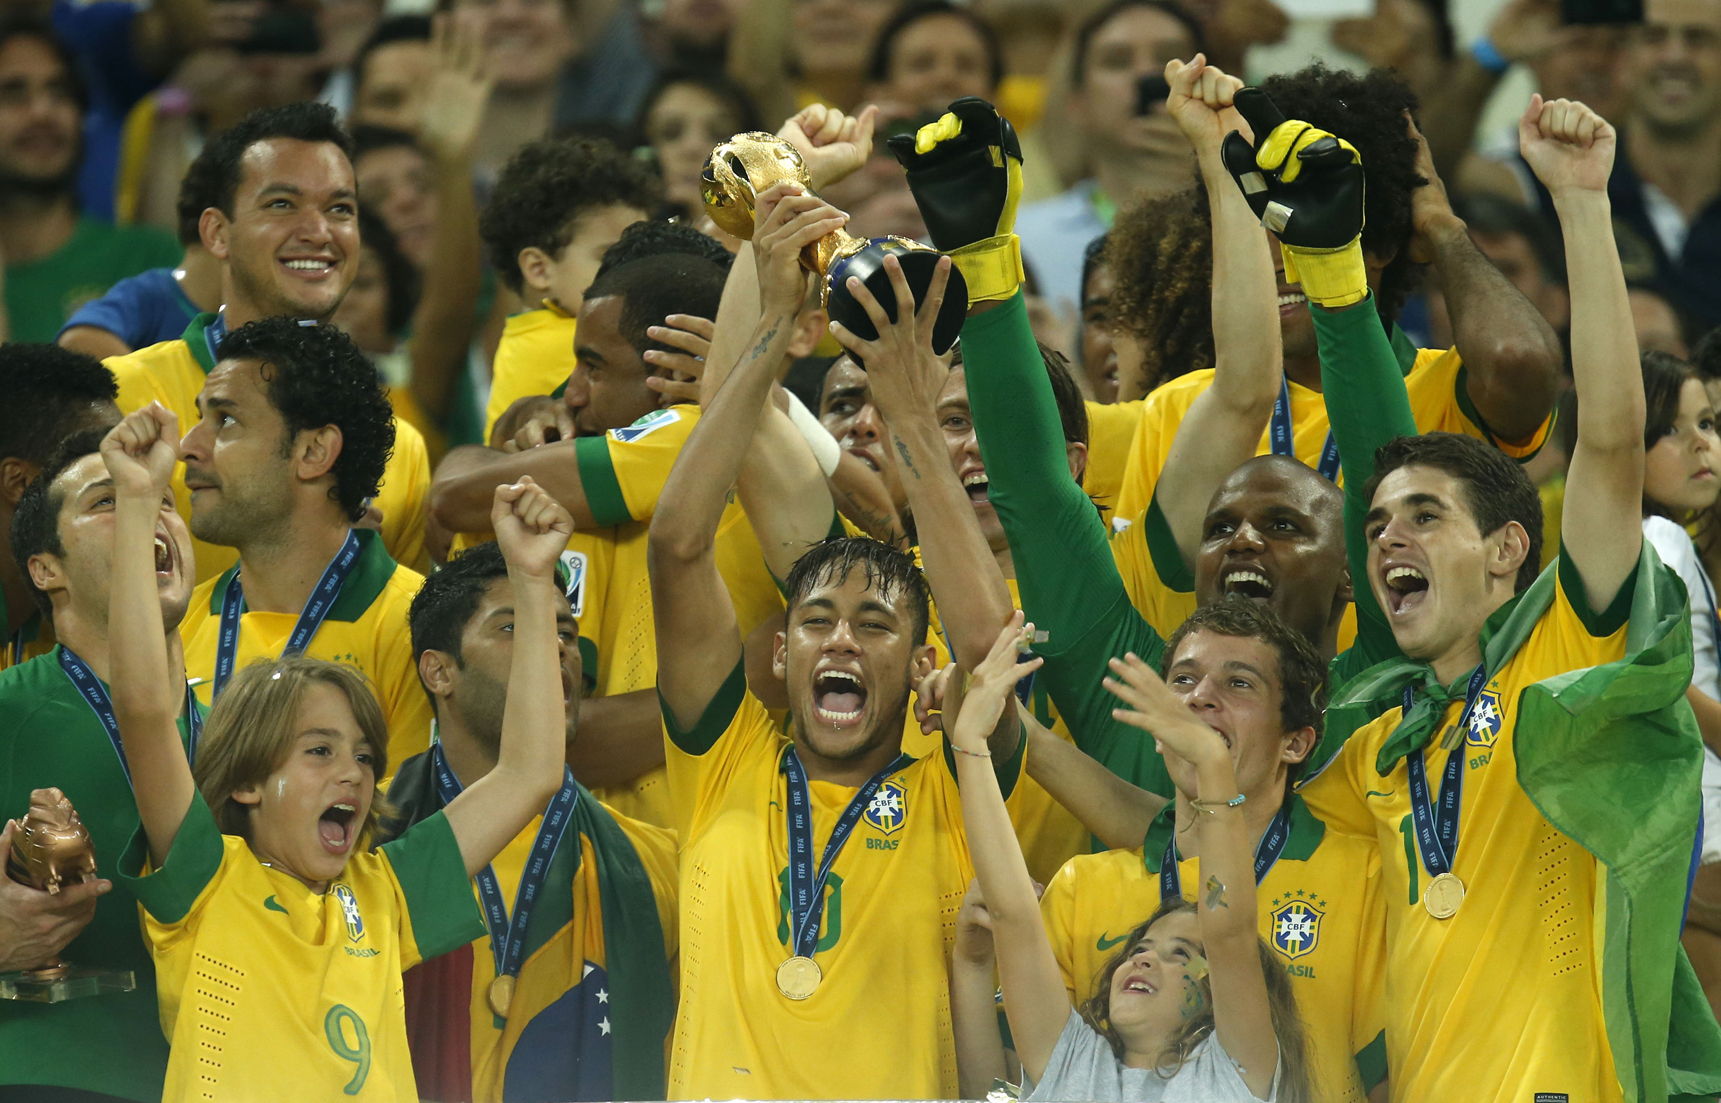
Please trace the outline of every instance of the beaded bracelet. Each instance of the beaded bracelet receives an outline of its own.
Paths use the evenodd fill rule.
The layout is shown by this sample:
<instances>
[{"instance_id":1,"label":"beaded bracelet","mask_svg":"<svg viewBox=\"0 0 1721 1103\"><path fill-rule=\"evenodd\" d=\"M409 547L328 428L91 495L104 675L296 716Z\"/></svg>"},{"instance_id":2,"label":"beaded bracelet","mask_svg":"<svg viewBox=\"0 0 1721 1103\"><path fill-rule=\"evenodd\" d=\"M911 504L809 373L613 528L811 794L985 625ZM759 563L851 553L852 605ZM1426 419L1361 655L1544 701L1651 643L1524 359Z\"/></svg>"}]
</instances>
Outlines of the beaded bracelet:
<instances>
[{"instance_id":1,"label":"beaded bracelet","mask_svg":"<svg viewBox=\"0 0 1721 1103\"><path fill-rule=\"evenodd\" d=\"M1245 803L1246 796L1240 793L1238 795L1227 800L1212 800L1208 801L1196 800L1191 800L1189 805L1197 811L1210 815L1216 814L1217 810L1222 807L1235 808Z\"/></svg>"}]
</instances>

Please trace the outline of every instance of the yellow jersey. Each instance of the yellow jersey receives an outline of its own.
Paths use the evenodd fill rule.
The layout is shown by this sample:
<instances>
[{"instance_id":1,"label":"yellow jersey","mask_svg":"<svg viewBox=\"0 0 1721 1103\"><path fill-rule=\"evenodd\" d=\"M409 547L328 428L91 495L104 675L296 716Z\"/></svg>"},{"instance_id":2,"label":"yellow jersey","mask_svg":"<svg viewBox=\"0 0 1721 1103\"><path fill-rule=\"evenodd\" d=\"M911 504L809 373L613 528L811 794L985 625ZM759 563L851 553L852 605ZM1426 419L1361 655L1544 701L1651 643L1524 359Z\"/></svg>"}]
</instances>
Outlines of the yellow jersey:
<instances>
[{"instance_id":1,"label":"yellow jersey","mask_svg":"<svg viewBox=\"0 0 1721 1103\"><path fill-rule=\"evenodd\" d=\"M786 779L780 767L788 739L747 689L740 663L692 730L682 733L665 717L671 791L692 812L680 869L682 990L668 1081L671 1098L862 1099L955 1098L958 1086L947 976L955 919L972 873L952 767L944 753L915 760L885 780L831 866L815 957L823 980L806 1000L789 1000L776 987L777 968L791 955ZM819 854L856 789L814 780L809 782L814 855ZM1020 753L999 767L1007 794L1021 771Z\"/></svg>"},{"instance_id":2,"label":"yellow jersey","mask_svg":"<svg viewBox=\"0 0 1721 1103\"><path fill-rule=\"evenodd\" d=\"M432 716L429 700L419 681L410 640L408 609L424 579L419 574L394 562L375 533L356 529L362 550L337 599L305 650L306 656L347 664L365 675L375 691L389 728L388 760L392 769L428 747ZM211 705L220 630L221 611L228 585L238 570L236 566L195 589L180 627L188 676L194 681L196 695L205 706ZM235 671L257 660L279 658L297 623L299 614L247 611L241 614Z\"/></svg>"},{"instance_id":3,"label":"yellow jersey","mask_svg":"<svg viewBox=\"0 0 1721 1103\"><path fill-rule=\"evenodd\" d=\"M54 650L57 640L51 623L37 610L33 609L18 630L0 646L0 671L18 665ZM0 613L4 613L5 599L0 595Z\"/></svg>"},{"instance_id":4,"label":"yellow jersey","mask_svg":"<svg viewBox=\"0 0 1721 1103\"><path fill-rule=\"evenodd\" d=\"M402 972L419 961L454 949L483 933L457 843L445 817L438 814L379 850L354 853L327 893L314 893L293 876L262 864L242 838L221 835L202 796L195 796L162 868L146 873L147 845L140 828L119 865L142 905L144 930L157 973L162 1028L171 1043L164 1100L308 1099L417 1100L406 1036Z\"/></svg>"},{"instance_id":5,"label":"yellow jersey","mask_svg":"<svg viewBox=\"0 0 1721 1103\"><path fill-rule=\"evenodd\" d=\"M1359 1103L1386 1074L1382 982L1385 954L1379 859L1369 841L1328 831L1294 796L1291 828L1286 847L1258 887L1257 915L1261 937L1271 945L1291 978L1308 1041L1314 1098L1327 1103ZM1144 847L1078 856L1070 860L1048 884L1040 904L1046 928L1073 1007L1094 996L1101 971L1123 949L1129 933L1160 907L1160 870L1173 819L1170 808L1154 822ZM1200 883L1198 858L1187 858L1178 863L1182 890L1190 898Z\"/></svg>"},{"instance_id":6,"label":"yellow jersey","mask_svg":"<svg viewBox=\"0 0 1721 1103\"><path fill-rule=\"evenodd\" d=\"M1519 785L1516 752L1516 707L1524 688L1544 679L1619 659L1625 654L1630 582L1614 608L1598 614L1588 609L1574 570L1561 559L1554 598L1515 653L1490 675L1462 734L1463 697L1447 704L1435 736L1421 751L1431 800L1438 801L1450 755L1465 755L1454 872L1467 890L1456 916L1434 919L1422 900L1430 877L1421 858L1403 759L1382 776L1376 758L1402 718L1397 706L1355 732L1326 767L1299 789L1310 808L1334 829L1372 840L1382 862L1387 938L1386 997L1387 1053L1395 1102L1455 1099L1613 1101L1623 1099L1603 1021L1601 943L1605 906L1595 856L1553 828Z\"/></svg>"},{"instance_id":7,"label":"yellow jersey","mask_svg":"<svg viewBox=\"0 0 1721 1103\"><path fill-rule=\"evenodd\" d=\"M1145 400L1139 399L1126 402L1105 404L1089 401L1085 403L1089 430L1087 461L1082 480L1084 490L1097 505L1106 511L1108 521L1115 515L1135 437L1145 412Z\"/></svg>"},{"instance_id":8,"label":"yellow jersey","mask_svg":"<svg viewBox=\"0 0 1721 1103\"><path fill-rule=\"evenodd\" d=\"M490 390L485 412L484 439L487 443L497 421L513 402L526 396L548 395L568 380L575 367L574 346L576 319L555 308L547 306L507 317L493 360Z\"/></svg>"},{"instance_id":9,"label":"yellow jersey","mask_svg":"<svg viewBox=\"0 0 1721 1103\"><path fill-rule=\"evenodd\" d=\"M196 399L215 363L206 332L217 316L199 313L178 340L164 342L103 361L118 382L118 405L123 412L132 412L155 400L176 414L183 432L198 422ZM431 480L428 452L423 436L407 421L395 419L396 440L374 505L382 512L382 536L392 558L419 571L429 566L425 545L425 516ZM237 549L193 539L198 584L211 580L237 562ZM174 483L175 502L182 517L191 518L190 496L184 485L184 467L176 464Z\"/></svg>"},{"instance_id":10,"label":"yellow jersey","mask_svg":"<svg viewBox=\"0 0 1721 1103\"><path fill-rule=\"evenodd\" d=\"M1515 442L1498 439L1483 422L1468 398L1464 367L1456 349L1441 350L1417 349L1403 379L1419 432L1448 431L1486 440L1520 462L1534 456L1548 437L1550 416L1527 441ZM1213 369L1202 369L1174 378L1148 394L1123 478L1117 505L1117 517L1133 519L1147 508L1180 423L1197 397L1212 383ZM1287 380L1290 397L1294 456L1312 468L1317 468L1331 427L1321 392ZM1257 455L1271 452L1270 425L1262 438Z\"/></svg>"}]
</instances>

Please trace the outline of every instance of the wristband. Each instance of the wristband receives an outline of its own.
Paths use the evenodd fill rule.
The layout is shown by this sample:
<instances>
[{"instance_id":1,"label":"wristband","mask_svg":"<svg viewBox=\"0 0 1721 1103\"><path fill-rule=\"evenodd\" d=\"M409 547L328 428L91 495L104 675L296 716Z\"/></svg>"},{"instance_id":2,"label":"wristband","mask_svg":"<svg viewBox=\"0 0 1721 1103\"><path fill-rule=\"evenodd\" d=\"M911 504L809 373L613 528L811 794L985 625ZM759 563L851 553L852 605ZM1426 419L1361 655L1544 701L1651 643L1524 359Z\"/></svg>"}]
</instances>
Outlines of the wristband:
<instances>
[{"instance_id":1,"label":"wristband","mask_svg":"<svg viewBox=\"0 0 1721 1103\"><path fill-rule=\"evenodd\" d=\"M1475 41L1471 47L1471 54L1475 61L1488 72L1497 75L1504 74L1511 66L1512 62L1500 53L1489 37L1483 36Z\"/></svg>"},{"instance_id":2,"label":"wristband","mask_svg":"<svg viewBox=\"0 0 1721 1103\"><path fill-rule=\"evenodd\" d=\"M787 396L787 413L790 421L806 441L824 475L828 477L835 473L843 453L840 444L794 393L785 388L784 392Z\"/></svg>"},{"instance_id":3,"label":"wristband","mask_svg":"<svg viewBox=\"0 0 1721 1103\"><path fill-rule=\"evenodd\" d=\"M1025 281L1019 238L1013 233L1006 233L958 248L949 253L953 264L966 281L969 303L1009 299Z\"/></svg>"},{"instance_id":4,"label":"wristband","mask_svg":"<svg viewBox=\"0 0 1721 1103\"><path fill-rule=\"evenodd\" d=\"M1280 245L1284 260L1286 281L1300 285L1307 300L1326 309L1339 309L1363 301L1369 292L1359 236L1346 245L1336 250L1314 250Z\"/></svg>"}]
</instances>

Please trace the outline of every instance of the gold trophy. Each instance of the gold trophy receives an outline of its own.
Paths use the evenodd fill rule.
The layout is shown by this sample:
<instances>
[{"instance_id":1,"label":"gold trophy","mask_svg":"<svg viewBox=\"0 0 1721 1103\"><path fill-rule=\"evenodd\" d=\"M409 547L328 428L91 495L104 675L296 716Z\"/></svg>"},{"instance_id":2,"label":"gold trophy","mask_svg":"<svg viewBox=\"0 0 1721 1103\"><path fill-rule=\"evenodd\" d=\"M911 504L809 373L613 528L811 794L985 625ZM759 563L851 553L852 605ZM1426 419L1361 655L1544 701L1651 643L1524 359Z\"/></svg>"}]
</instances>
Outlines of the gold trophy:
<instances>
[{"instance_id":1,"label":"gold trophy","mask_svg":"<svg viewBox=\"0 0 1721 1103\"><path fill-rule=\"evenodd\" d=\"M821 301L829 316L863 339L876 339L877 333L869 317L846 291L847 278L859 277L892 320L896 315L896 297L882 264L887 256L897 256L918 306L923 302L941 253L927 245L897 235L865 240L838 229L804 249L801 264L820 278ZM789 141L764 132L739 133L714 149L701 176L704 206L717 226L734 237L749 241L755 230L755 195L786 179L811 192L809 173L799 152ZM941 355L955 343L967 310L966 284L961 274L952 267L943 303L934 327L933 350Z\"/></svg>"},{"instance_id":2,"label":"gold trophy","mask_svg":"<svg viewBox=\"0 0 1721 1103\"><path fill-rule=\"evenodd\" d=\"M90 837L73 806L58 788L34 789L28 813L17 823L5 872L13 881L56 896L64 887L95 879L97 868ZM132 991L136 986L133 971L77 968L57 958L21 971L0 974L0 998L49 1003L108 992Z\"/></svg>"}]
</instances>

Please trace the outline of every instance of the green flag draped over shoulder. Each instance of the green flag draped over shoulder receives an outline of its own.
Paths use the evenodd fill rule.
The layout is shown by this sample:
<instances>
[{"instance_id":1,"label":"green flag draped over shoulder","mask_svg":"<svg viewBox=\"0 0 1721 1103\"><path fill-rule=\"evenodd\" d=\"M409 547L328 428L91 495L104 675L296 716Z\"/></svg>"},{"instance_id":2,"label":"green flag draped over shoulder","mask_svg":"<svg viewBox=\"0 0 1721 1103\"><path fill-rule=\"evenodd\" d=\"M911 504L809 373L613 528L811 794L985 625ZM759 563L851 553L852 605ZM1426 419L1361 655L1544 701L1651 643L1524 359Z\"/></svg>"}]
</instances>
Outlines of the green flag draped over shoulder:
<instances>
[{"instance_id":1,"label":"green flag draped over shoulder","mask_svg":"<svg viewBox=\"0 0 1721 1103\"><path fill-rule=\"evenodd\" d=\"M1684 695L1693 673L1690 619L1683 586L1645 541L1637 570L1623 659L1545 679L1523 690L1518 706L1516 753L1520 786L1551 824L1593 854L1601 865L1598 905L1604 918L1601 952L1604 1013L1609 1040L1626 1100L1636 1103L1673 1099L1713 1099L1721 1089L1721 1030L1678 942L1699 814L1703 745Z\"/></svg>"}]
</instances>

